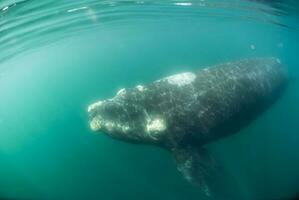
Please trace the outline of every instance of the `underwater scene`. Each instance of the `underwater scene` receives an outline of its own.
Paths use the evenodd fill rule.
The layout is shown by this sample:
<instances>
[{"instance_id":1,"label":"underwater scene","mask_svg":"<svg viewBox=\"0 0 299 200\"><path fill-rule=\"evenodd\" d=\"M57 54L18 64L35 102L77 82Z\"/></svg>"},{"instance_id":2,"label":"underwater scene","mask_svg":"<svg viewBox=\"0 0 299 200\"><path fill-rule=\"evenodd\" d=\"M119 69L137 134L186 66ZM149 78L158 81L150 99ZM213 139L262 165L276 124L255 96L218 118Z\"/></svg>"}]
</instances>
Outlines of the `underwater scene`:
<instances>
[{"instance_id":1,"label":"underwater scene","mask_svg":"<svg viewBox=\"0 0 299 200\"><path fill-rule=\"evenodd\" d=\"M295 200L299 197L299 2L295 0L92 0L0 0L0 200L78 200L140 200Z\"/></svg>"}]
</instances>

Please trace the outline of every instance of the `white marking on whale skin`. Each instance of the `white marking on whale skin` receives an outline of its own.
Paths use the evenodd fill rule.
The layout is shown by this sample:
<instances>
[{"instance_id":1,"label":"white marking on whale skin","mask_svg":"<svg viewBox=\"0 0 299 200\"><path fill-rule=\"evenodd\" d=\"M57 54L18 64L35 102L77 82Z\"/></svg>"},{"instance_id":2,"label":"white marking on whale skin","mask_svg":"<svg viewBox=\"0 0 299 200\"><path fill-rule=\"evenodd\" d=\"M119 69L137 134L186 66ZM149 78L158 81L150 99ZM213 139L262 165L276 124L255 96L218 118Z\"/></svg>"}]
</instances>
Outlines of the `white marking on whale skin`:
<instances>
[{"instance_id":1,"label":"white marking on whale skin","mask_svg":"<svg viewBox=\"0 0 299 200\"><path fill-rule=\"evenodd\" d=\"M116 129L125 133L127 133L130 129L130 127L126 125L122 125L118 123L116 123L114 124Z\"/></svg>"},{"instance_id":2,"label":"white marking on whale skin","mask_svg":"<svg viewBox=\"0 0 299 200\"><path fill-rule=\"evenodd\" d=\"M120 126L121 130L125 133L127 133L130 129L130 127L128 126Z\"/></svg>"},{"instance_id":3,"label":"white marking on whale skin","mask_svg":"<svg viewBox=\"0 0 299 200\"><path fill-rule=\"evenodd\" d=\"M91 130L96 131L100 130L102 126L101 127L101 123L100 119L99 119L96 117L92 119L90 123L90 126Z\"/></svg>"},{"instance_id":4,"label":"white marking on whale skin","mask_svg":"<svg viewBox=\"0 0 299 200\"><path fill-rule=\"evenodd\" d=\"M94 131L99 131L101 129L105 128L110 132L115 131L113 130L121 131L125 133L127 133L130 129L130 127L126 125L124 125L111 121L102 119L102 117L98 115L99 116L94 117L90 122L90 128Z\"/></svg>"},{"instance_id":5,"label":"white marking on whale skin","mask_svg":"<svg viewBox=\"0 0 299 200\"><path fill-rule=\"evenodd\" d=\"M165 121L161 118L156 118L152 120L147 120L146 128L146 132L150 135L149 136L156 140L158 139L157 137L162 131L166 130L166 126Z\"/></svg>"},{"instance_id":6,"label":"white marking on whale skin","mask_svg":"<svg viewBox=\"0 0 299 200\"><path fill-rule=\"evenodd\" d=\"M116 95L118 96L126 94L126 90L127 89L123 88L119 90Z\"/></svg>"},{"instance_id":7,"label":"white marking on whale skin","mask_svg":"<svg viewBox=\"0 0 299 200\"><path fill-rule=\"evenodd\" d=\"M89 108L87 109L89 113L93 110L102 105L104 101L99 101L95 103L94 103L87 107Z\"/></svg>"},{"instance_id":8,"label":"white marking on whale skin","mask_svg":"<svg viewBox=\"0 0 299 200\"><path fill-rule=\"evenodd\" d=\"M137 85L136 87L138 91L142 92L146 90L146 88L142 85Z\"/></svg>"},{"instance_id":9,"label":"white marking on whale skin","mask_svg":"<svg viewBox=\"0 0 299 200\"><path fill-rule=\"evenodd\" d=\"M165 78L160 80L161 81L165 80L170 84L175 85L182 86L190 84L195 80L196 76L194 73L189 72L185 72L185 73L178 74L171 76Z\"/></svg>"},{"instance_id":10,"label":"white marking on whale skin","mask_svg":"<svg viewBox=\"0 0 299 200\"><path fill-rule=\"evenodd\" d=\"M188 157L190 158L186 160L182 165L177 167L178 171L180 171L188 181L191 181L192 179L192 175L190 174L190 170L192 166L193 160L193 158L192 157Z\"/></svg>"}]
</instances>

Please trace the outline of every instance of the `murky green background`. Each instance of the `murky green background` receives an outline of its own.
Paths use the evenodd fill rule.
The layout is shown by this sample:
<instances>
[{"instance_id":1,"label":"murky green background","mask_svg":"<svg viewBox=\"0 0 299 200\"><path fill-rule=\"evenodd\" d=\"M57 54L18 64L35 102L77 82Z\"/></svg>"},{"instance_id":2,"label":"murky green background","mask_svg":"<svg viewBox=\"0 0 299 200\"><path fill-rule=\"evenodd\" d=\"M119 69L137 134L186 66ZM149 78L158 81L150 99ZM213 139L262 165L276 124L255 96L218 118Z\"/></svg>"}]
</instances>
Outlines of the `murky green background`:
<instances>
[{"instance_id":1,"label":"murky green background","mask_svg":"<svg viewBox=\"0 0 299 200\"><path fill-rule=\"evenodd\" d=\"M17 1L4 1L0 6L0 186L0 198L25 199L160 199L165 200L206 199L197 188L186 182L176 169L173 159L168 152L152 146L134 145L114 140L103 135L91 133L88 126L87 106L97 100L112 97L118 89L147 83L171 74L200 68L205 66L247 57L276 56L288 67L290 74L290 84L283 96L267 111L239 133L223 140L208 145L213 154L229 172L232 179L226 180L225 184L235 185L235 199L283 199L295 197L299 190L299 105L299 63L298 58L299 46L298 23L296 13L291 11L295 4L276 2L270 5L247 1L139 1L48 1L27 0L13 4Z\"/></svg>"}]
</instances>

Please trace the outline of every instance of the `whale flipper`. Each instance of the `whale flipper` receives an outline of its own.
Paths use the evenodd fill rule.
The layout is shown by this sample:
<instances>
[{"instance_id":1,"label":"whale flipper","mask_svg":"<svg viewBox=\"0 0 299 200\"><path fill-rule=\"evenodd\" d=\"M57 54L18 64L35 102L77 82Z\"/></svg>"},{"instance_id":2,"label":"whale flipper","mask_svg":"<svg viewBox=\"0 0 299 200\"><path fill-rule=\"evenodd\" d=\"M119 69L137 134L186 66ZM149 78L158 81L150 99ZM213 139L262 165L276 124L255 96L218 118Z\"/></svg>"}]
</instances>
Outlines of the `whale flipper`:
<instances>
[{"instance_id":1,"label":"whale flipper","mask_svg":"<svg viewBox=\"0 0 299 200\"><path fill-rule=\"evenodd\" d=\"M197 186L208 196L211 196L211 190L210 185L211 181L213 181L215 177L214 177L217 173L218 165L216 161L210 154L207 149L201 147L187 146L189 147L179 148L173 149L173 154L176 161L177 167L178 169L188 181Z\"/></svg>"},{"instance_id":2,"label":"whale flipper","mask_svg":"<svg viewBox=\"0 0 299 200\"><path fill-rule=\"evenodd\" d=\"M224 166L216 159L210 154L209 150L203 147L191 146L186 147L171 149L174 156L178 169L187 180L193 185L198 186L205 195L214 199L225 199L223 200L232 199L246 199L242 193L240 187L234 178Z\"/></svg>"}]
</instances>

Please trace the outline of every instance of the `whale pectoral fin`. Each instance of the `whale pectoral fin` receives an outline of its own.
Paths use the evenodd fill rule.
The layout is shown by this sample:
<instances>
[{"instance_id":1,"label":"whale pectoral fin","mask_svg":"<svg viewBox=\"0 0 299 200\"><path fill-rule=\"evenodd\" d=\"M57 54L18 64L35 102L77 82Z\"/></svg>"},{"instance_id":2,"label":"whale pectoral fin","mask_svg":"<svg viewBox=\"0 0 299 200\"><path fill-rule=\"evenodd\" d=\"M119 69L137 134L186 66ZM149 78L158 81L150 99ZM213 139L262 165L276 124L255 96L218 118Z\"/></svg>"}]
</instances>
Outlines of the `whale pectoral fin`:
<instances>
[{"instance_id":1,"label":"whale pectoral fin","mask_svg":"<svg viewBox=\"0 0 299 200\"><path fill-rule=\"evenodd\" d=\"M176 160L178 170L182 173L185 178L194 185L199 187L205 195L214 199L246 199L243 194L241 189L231 173L212 156L207 149L201 147L187 146L189 147L184 147L172 149L173 154Z\"/></svg>"},{"instance_id":2,"label":"whale pectoral fin","mask_svg":"<svg viewBox=\"0 0 299 200\"><path fill-rule=\"evenodd\" d=\"M212 180L213 182L217 171L218 165L214 158L213 158L205 148L199 147L194 147L190 146L186 148L173 149L173 153L177 164L178 169L188 181L197 186L208 196L211 196L211 191L210 184Z\"/></svg>"}]
</instances>

